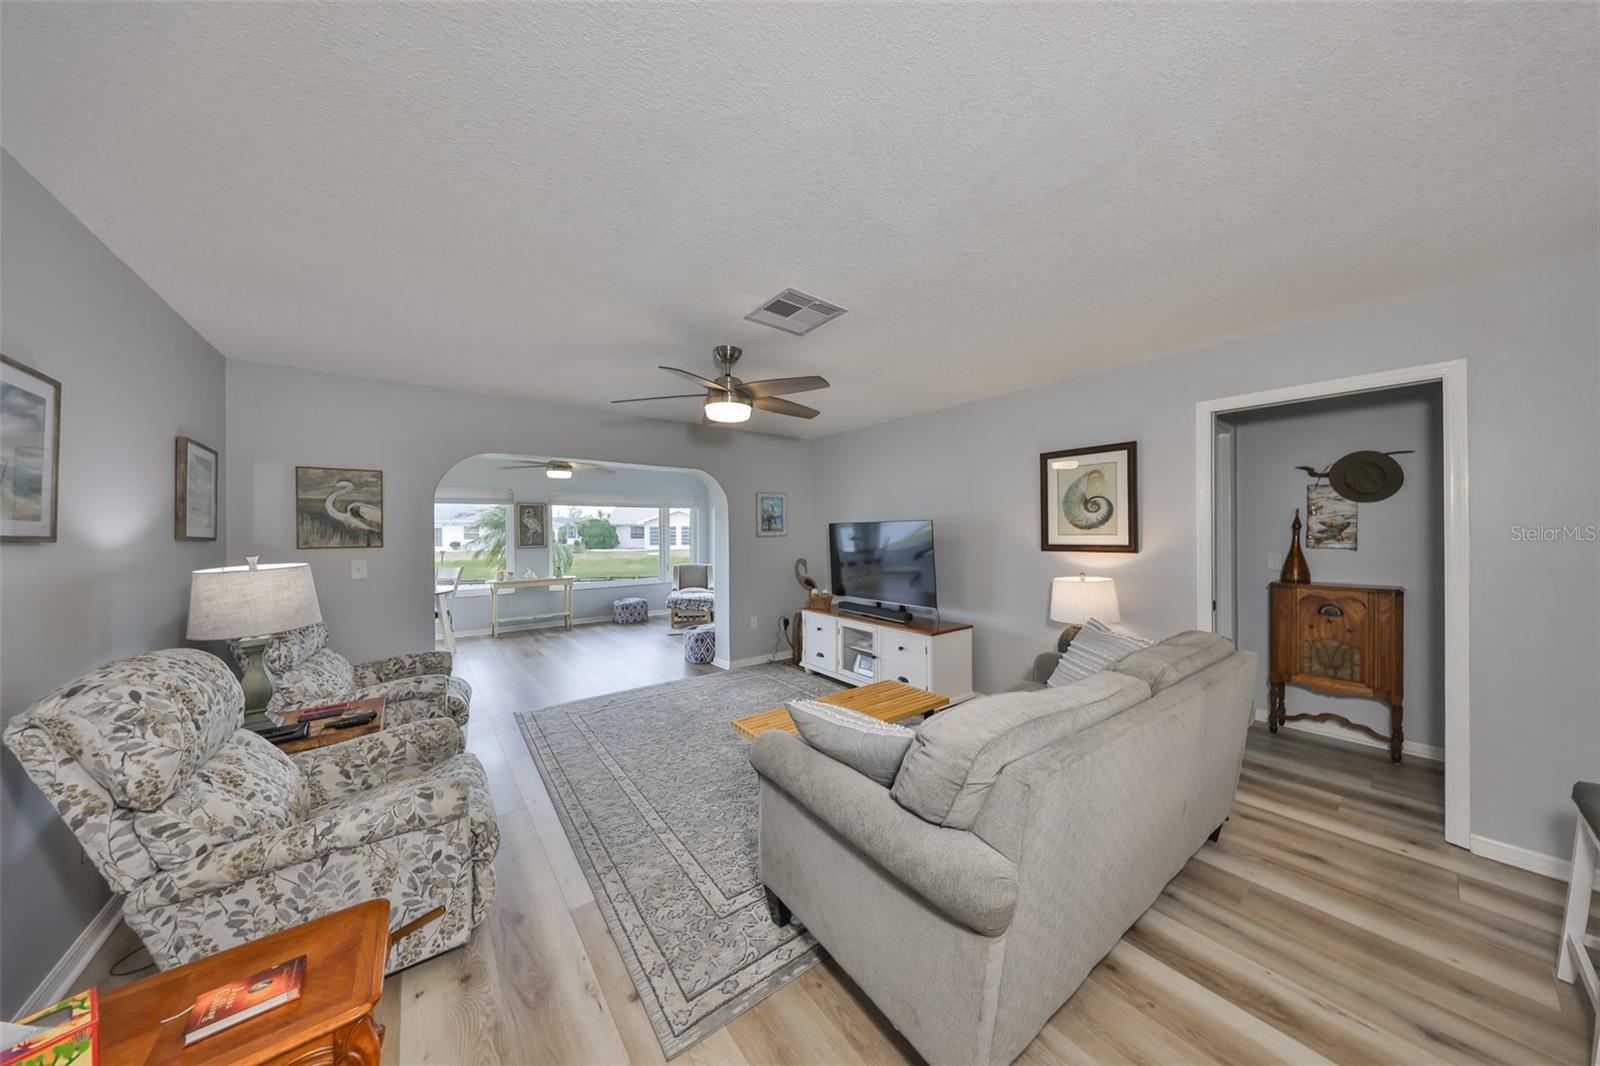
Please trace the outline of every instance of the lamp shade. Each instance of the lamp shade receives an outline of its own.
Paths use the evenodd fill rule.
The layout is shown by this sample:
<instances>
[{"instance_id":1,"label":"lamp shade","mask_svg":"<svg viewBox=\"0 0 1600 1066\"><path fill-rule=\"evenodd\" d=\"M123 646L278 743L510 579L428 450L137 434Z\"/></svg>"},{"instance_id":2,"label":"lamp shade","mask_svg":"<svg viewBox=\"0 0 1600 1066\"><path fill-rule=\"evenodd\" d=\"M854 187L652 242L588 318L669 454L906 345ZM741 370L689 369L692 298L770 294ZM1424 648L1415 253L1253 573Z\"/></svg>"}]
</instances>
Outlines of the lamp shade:
<instances>
[{"instance_id":1,"label":"lamp shade","mask_svg":"<svg viewBox=\"0 0 1600 1066\"><path fill-rule=\"evenodd\" d=\"M1050 619L1058 623L1083 625L1093 618L1108 624L1120 622L1120 611L1114 580L1108 577L1091 577L1081 574L1074 577L1057 577L1052 581L1050 611Z\"/></svg>"},{"instance_id":2,"label":"lamp shade","mask_svg":"<svg viewBox=\"0 0 1600 1066\"><path fill-rule=\"evenodd\" d=\"M213 568L193 571L187 637L192 640L222 640L234 638L262 636L319 622L322 618L309 565L302 562Z\"/></svg>"}]
</instances>

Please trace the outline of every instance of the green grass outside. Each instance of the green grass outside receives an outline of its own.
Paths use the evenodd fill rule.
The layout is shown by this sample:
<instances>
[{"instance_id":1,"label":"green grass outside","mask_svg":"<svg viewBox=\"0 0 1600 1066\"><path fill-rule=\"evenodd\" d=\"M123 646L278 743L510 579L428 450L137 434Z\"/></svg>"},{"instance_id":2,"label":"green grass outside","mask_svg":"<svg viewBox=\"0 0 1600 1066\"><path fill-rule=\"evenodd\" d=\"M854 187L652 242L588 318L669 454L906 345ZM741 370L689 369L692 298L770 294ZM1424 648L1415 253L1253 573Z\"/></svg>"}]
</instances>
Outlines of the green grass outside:
<instances>
[{"instance_id":1,"label":"green grass outside","mask_svg":"<svg viewBox=\"0 0 1600 1066\"><path fill-rule=\"evenodd\" d=\"M574 554L570 574L579 580L655 578L659 573L659 555L655 549L631 551L582 552ZM473 559L470 552L446 552L443 566L461 566L463 570L461 577L462 583L491 580L502 564L500 559ZM690 548L672 549L669 557L673 565L690 562ZM541 576L550 576L541 569Z\"/></svg>"}]
</instances>

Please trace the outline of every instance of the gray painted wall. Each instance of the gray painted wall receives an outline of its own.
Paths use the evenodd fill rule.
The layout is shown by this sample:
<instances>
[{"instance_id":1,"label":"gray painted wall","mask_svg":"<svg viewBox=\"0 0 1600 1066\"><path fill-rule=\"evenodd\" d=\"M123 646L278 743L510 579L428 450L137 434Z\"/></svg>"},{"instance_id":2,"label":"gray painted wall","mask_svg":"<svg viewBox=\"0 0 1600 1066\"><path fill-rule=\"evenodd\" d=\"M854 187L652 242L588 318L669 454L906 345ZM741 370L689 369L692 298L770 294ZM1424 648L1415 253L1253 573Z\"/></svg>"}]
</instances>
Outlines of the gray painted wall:
<instances>
[{"instance_id":1,"label":"gray painted wall","mask_svg":"<svg viewBox=\"0 0 1600 1066\"><path fill-rule=\"evenodd\" d=\"M1599 334L1594 293L1600 290L1600 259L1587 255L1293 326L1146 363L829 437L815 443L816 522L923 514L935 520L941 603L948 615L974 622L977 687L989 691L1015 682L1054 635L1046 614L1050 578L1080 571L1116 576L1125 622L1137 631L1161 635L1195 626L1195 403L1213 398L1455 358L1468 361L1471 565L1472 831L1549 855L1565 855L1571 841L1570 784L1600 769L1600 682L1594 659L1600 636L1600 546L1591 540L1532 541L1512 527L1600 524ZM1136 555L1060 554L1039 551L1038 454L1046 450L1138 440L1142 552Z\"/></svg>"},{"instance_id":2,"label":"gray painted wall","mask_svg":"<svg viewBox=\"0 0 1600 1066\"><path fill-rule=\"evenodd\" d=\"M258 553L272 561L309 561L314 571L319 598L336 649L357 660L433 646L431 501L441 477L461 460L485 453L573 456L603 462L647 462L702 471L714 479L725 499L713 492L712 509L727 508L730 535L715 546L719 576L718 655L741 659L772 652L779 618L796 610L803 596L791 573L796 555L817 559L823 539L811 508L810 447L804 442L747 431L715 430L600 410L556 406L470 393L385 383L261 364L227 363L229 558ZM294 548L293 479L296 464L382 468L384 472L385 547L380 549L299 551ZM757 492L787 492L791 534L767 538L755 536L755 499ZM351 558L368 560L369 579L351 580Z\"/></svg>"},{"instance_id":3,"label":"gray painted wall","mask_svg":"<svg viewBox=\"0 0 1600 1066\"><path fill-rule=\"evenodd\" d=\"M706 476L690 472L617 466L610 475L576 473L569 480L551 480L539 469L502 470L505 460L477 456L454 466L444 477L440 486L457 489L511 490L515 502L549 502L552 493L565 499L584 497L602 500L651 496L692 501L697 533L692 553L697 562L714 559L714 524ZM574 589L574 616L579 619L610 616L612 600L621 597L645 597L652 611L663 610L671 584L630 582L619 585ZM452 615L458 634L487 631L489 624L488 596L481 590L468 590L458 595ZM533 615L559 610L559 594L545 590L520 590L500 594L501 616ZM531 566L540 576L550 576L549 549L514 549L514 568L519 574ZM563 505L552 504L547 513L554 517ZM544 626L558 624L546 622L523 624Z\"/></svg>"},{"instance_id":4,"label":"gray painted wall","mask_svg":"<svg viewBox=\"0 0 1600 1066\"><path fill-rule=\"evenodd\" d=\"M1234 416L1236 473L1237 644L1261 654L1257 704L1265 709L1269 614L1266 584L1277 579L1281 567L1269 567L1269 553L1286 554L1294 509L1306 515L1306 489L1312 482L1297 466L1305 463L1323 469L1350 451L1414 449L1414 454L1396 457L1407 477L1401 491L1387 500L1357 506L1357 549L1305 549L1313 581L1398 586L1405 588L1404 660L1405 734L1407 740L1442 748L1444 741L1442 394L1435 384L1267 409ZM1327 696L1292 687L1285 693L1289 713L1338 713L1383 733L1388 731L1388 708L1378 701Z\"/></svg>"},{"instance_id":5,"label":"gray painted wall","mask_svg":"<svg viewBox=\"0 0 1600 1066\"><path fill-rule=\"evenodd\" d=\"M190 570L219 563L222 542L177 542L173 531L174 437L186 434L224 452L224 359L74 218L8 154L0 153L0 275L0 351L62 382L59 530L56 543L0 545L0 710L7 719L80 673L121 655L183 643ZM110 895L54 811L8 752L0 761L0 1011L10 1018Z\"/></svg>"}]
</instances>

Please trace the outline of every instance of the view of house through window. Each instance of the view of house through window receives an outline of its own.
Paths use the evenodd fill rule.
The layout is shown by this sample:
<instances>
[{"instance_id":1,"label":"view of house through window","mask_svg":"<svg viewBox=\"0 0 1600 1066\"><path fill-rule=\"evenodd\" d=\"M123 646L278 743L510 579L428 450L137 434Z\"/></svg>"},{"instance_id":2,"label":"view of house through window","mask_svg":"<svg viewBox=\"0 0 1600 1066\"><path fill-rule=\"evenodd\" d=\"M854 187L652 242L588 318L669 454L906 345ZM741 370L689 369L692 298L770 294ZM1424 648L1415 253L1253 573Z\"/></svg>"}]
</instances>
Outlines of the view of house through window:
<instances>
[{"instance_id":1,"label":"view of house through window","mask_svg":"<svg viewBox=\"0 0 1600 1066\"><path fill-rule=\"evenodd\" d=\"M615 505L598 502L577 504L551 503L553 536L572 551L572 562L568 572L581 581L658 579L670 578L672 565L692 561L694 530L694 508L688 505L654 506Z\"/></svg>"},{"instance_id":2,"label":"view of house through window","mask_svg":"<svg viewBox=\"0 0 1600 1066\"><path fill-rule=\"evenodd\" d=\"M507 536L509 508L506 504L434 503L434 510L435 567L462 567L462 584L479 583L493 579L498 571L507 568Z\"/></svg>"}]
</instances>

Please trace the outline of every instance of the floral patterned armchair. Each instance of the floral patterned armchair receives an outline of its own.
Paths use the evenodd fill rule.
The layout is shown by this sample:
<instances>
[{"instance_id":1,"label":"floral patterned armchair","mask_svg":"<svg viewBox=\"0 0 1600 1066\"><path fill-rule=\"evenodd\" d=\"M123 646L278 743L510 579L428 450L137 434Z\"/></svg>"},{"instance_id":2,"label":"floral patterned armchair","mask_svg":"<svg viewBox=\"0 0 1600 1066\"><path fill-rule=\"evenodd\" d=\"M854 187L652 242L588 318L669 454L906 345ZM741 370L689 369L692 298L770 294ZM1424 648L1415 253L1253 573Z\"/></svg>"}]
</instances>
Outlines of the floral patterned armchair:
<instances>
[{"instance_id":1,"label":"floral patterned armchair","mask_svg":"<svg viewBox=\"0 0 1600 1066\"><path fill-rule=\"evenodd\" d=\"M471 694L470 684L463 678L452 676L453 656L448 652L418 652L354 665L328 647L328 629L322 622L274 634L263 652L263 661L273 680L274 692L266 710L274 716L284 710L350 699L385 697L384 727L431 718L448 717L464 730L467 724ZM237 641L229 647L243 669L245 660Z\"/></svg>"},{"instance_id":2,"label":"floral patterned armchair","mask_svg":"<svg viewBox=\"0 0 1600 1066\"><path fill-rule=\"evenodd\" d=\"M485 916L494 892L492 864L500 838L481 763L463 750L462 732L447 718L416 721L290 757L242 726L243 698L239 683L221 660L202 651L178 649L131 656L94 670L41 700L6 725L4 741L63 817L111 888L125 894L123 917L165 969L372 898L387 897L395 929L442 905L445 916L396 942L387 961L391 972L463 943Z\"/></svg>"}]
</instances>

